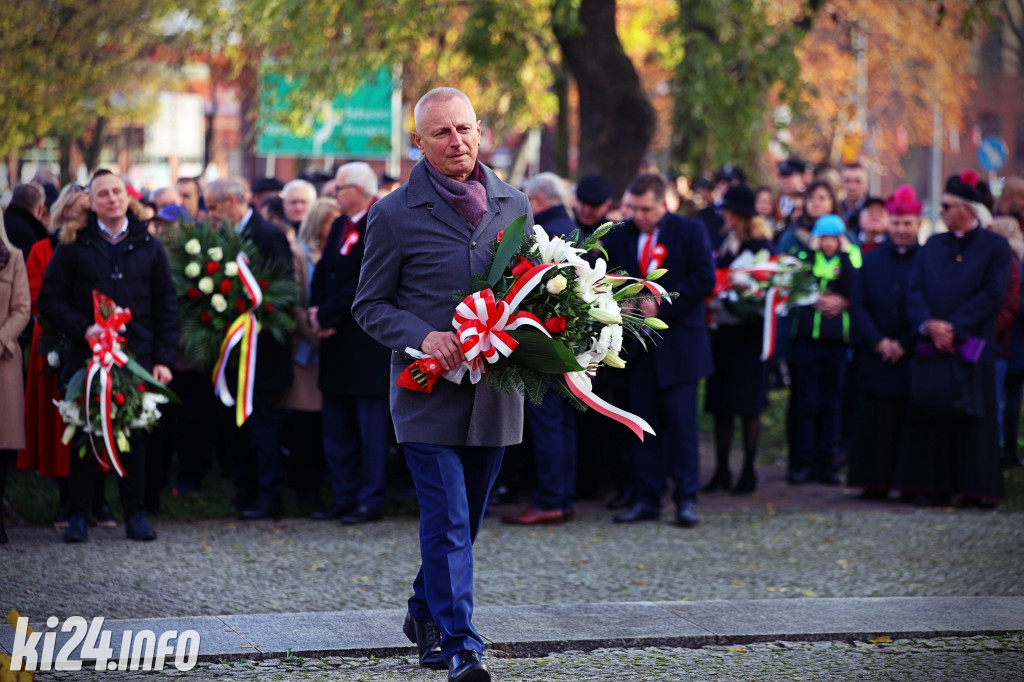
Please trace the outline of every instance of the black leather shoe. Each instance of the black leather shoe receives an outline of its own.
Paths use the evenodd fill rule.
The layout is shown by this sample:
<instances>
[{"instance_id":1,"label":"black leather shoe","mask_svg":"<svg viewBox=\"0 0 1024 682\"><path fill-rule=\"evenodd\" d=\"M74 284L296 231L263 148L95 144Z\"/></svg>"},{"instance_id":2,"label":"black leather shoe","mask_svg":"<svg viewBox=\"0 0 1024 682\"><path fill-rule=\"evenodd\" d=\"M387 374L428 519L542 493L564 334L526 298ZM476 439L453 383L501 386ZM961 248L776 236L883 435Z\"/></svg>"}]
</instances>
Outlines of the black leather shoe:
<instances>
[{"instance_id":1,"label":"black leather shoe","mask_svg":"<svg viewBox=\"0 0 1024 682\"><path fill-rule=\"evenodd\" d=\"M834 472L827 472L825 473L819 473L813 477L813 481L823 485L838 486L842 483L840 478Z\"/></svg>"},{"instance_id":2,"label":"black leather shoe","mask_svg":"<svg viewBox=\"0 0 1024 682\"><path fill-rule=\"evenodd\" d=\"M628 510L613 517L614 523L630 523L644 521L656 521L660 519L661 509L648 506L642 503L636 503Z\"/></svg>"},{"instance_id":3,"label":"black leather shoe","mask_svg":"<svg viewBox=\"0 0 1024 682\"><path fill-rule=\"evenodd\" d=\"M448 678L449 682L490 682L491 677L486 667L482 662L478 652L470 650L458 650L453 656L449 664L449 671Z\"/></svg>"},{"instance_id":4,"label":"black leather shoe","mask_svg":"<svg viewBox=\"0 0 1024 682\"><path fill-rule=\"evenodd\" d=\"M87 541L87 521L85 515L76 513L72 515L68 521L68 524L62 536L63 543L75 543Z\"/></svg>"},{"instance_id":5,"label":"black leather shoe","mask_svg":"<svg viewBox=\"0 0 1024 682\"><path fill-rule=\"evenodd\" d=\"M381 520L382 516L382 512L372 510L364 506L360 506L350 513L342 516L340 520L343 525L354 525Z\"/></svg>"},{"instance_id":6,"label":"black leather shoe","mask_svg":"<svg viewBox=\"0 0 1024 682\"><path fill-rule=\"evenodd\" d=\"M138 512L131 515L126 522L126 535L128 539L140 541L149 541L157 539L157 534L148 523L143 513Z\"/></svg>"},{"instance_id":7,"label":"black leather shoe","mask_svg":"<svg viewBox=\"0 0 1024 682\"><path fill-rule=\"evenodd\" d=\"M787 476L787 483L791 485L799 485L804 483L807 481L809 472L806 468L801 468L799 469L793 469L788 471Z\"/></svg>"},{"instance_id":8,"label":"black leather shoe","mask_svg":"<svg viewBox=\"0 0 1024 682\"><path fill-rule=\"evenodd\" d=\"M315 511L310 514L310 518L316 520L331 520L338 519L347 514L351 513L353 509L352 505L346 505L336 504L328 508Z\"/></svg>"},{"instance_id":9,"label":"black leather shoe","mask_svg":"<svg viewBox=\"0 0 1024 682\"><path fill-rule=\"evenodd\" d=\"M239 517L242 520L277 519L283 517L283 507L279 504L265 504L245 509L240 512Z\"/></svg>"},{"instance_id":10,"label":"black leather shoe","mask_svg":"<svg viewBox=\"0 0 1024 682\"><path fill-rule=\"evenodd\" d=\"M417 646L419 660L421 667L438 670L443 670L449 666L444 659L440 646L440 634L435 623L431 621L421 622L416 620L407 612L403 626L403 632L411 642Z\"/></svg>"},{"instance_id":11,"label":"black leather shoe","mask_svg":"<svg viewBox=\"0 0 1024 682\"><path fill-rule=\"evenodd\" d=\"M621 493L606 503L605 507L612 510L621 509L625 509L635 504L635 497L632 492L627 490Z\"/></svg>"},{"instance_id":12,"label":"black leather shoe","mask_svg":"<svg viewBox=\"0 0 1024 682\"><path fill-rule=\"evenodd\" d=\"M700 520L697 514L694 501L684 501L678 507L676 513L676 523L680 526L687 528L693 527L699 524Z\"/></svg>"}]
</instances>

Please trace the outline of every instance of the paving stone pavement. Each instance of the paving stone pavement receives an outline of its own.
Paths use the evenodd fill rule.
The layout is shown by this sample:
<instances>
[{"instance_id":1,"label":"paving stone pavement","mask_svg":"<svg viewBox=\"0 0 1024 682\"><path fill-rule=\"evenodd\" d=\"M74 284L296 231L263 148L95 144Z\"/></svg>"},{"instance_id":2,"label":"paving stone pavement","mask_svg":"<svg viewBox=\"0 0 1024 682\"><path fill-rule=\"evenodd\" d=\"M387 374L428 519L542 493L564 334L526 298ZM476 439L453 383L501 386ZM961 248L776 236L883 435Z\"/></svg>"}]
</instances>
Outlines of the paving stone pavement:
<instances>
[{"instance_id":1,"label":"paving stone pavement","mask_svg":"<svg viewBox=\"0 0 1024 682\"><path fill-rule=\"evenodd\" d=\"M746 498L744 510L704 511L701 526L685 531L666 522L623 526L610 523L610 514L597 504L581 504L576 522L559 526L510 527L488 518L477 544L477 605L482 608L546 604L603 603L612 613L621 602L643 602L851 597L1024 596L1024 513L939 509L918 510L894 505L861 505L831 491L834 501L811 510L787 511L784 501ZM0 549L0 608L14 607L38 625L50 615L119 619L403 608L418 560L415 518L402 517L357 527L297 519L243 523L230 520L154 523L161 537L154 543L129 543L121 531L91 530L88 543L64 546L49 528L16 526L10 530L11 544ZM491 650L488 659L497 680L744 680L811 679L1011 680L1024 678L1024 640L1018 635L908 639L889 645L862 641L753 643L732 647L616 649L560 653L540 658L499 658L503 651ZM216 680L441 680L444 675L420 670L408 655L383 658L316 657L200 664L190 672L39 673L39 678L130 680L166 676Z\"/></svg>"},{"instance_id":2,"label":"paving stone pavement","mask_svg":"<svg viewBox=\"0 0 1024 682\"><path fill-rule=\"evenodd\" d=\"M891 645L862 642L772 642L735 646L711 646L698 649L665 648L605 649L588 652L567 652L539 658L500 658L490 654L484 659L497 682L629 682L636 681L669 682L724 680L767 682L777 680L828 681L1005 682L1024 679L1024 636L1018 634L999 636L895 640ZM199 664L190 671L87 673L37 673L37 680L116 680L120 682L151 682L156 679L193 679L220 682L299 680L394 681L439 682L445 679L444 673L419 669L413 656L380 659L329 657L314 659L298 658Z\"/></svg>"}]
</instances>

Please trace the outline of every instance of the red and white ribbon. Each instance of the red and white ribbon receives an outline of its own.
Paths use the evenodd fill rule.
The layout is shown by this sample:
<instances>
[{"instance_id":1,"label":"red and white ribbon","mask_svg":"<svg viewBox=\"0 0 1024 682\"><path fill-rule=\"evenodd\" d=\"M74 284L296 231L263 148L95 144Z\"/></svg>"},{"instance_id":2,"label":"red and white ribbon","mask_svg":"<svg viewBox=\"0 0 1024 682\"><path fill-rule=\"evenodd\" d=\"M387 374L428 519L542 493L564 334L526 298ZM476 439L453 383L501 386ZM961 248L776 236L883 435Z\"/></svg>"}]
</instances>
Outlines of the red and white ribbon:
<instances>
[{"instance_id":1,"label":"red and white ribbon","mask_svg":"<svg viewBox=\"0 0 1024 682\"><path fill-rule=\"evenodd\" d=\"M765 361L772 358L775 352L779 309L789 300L788 292L774 286L768 289L765 299L761 361Z\"/></svg>"},{"instance_id":2,"label":"red and white ribbon","mask_svg":"<svg viewBox=\"0 0 1024 682\"><path fill-rule=\"evenodd\" d=\"M120 477L124 477L124 471L119 460L115 442L112 424L112 378L110 372L114 364L122 368L128 361L128 356L120 349L120 344L123 340L116 331L132 319L130 310L118 308L110 298L94 289L94 318L101 331L89 339L92 356L87 366L85 393L85 425L91 424L89 412L93 379L99 376L99 403L101 422L100 433L106 456L106 460L97 452L92 432L89 432L90 444L95 457L102 467L106 470L112 467ZM112 309L109 315L104 316L102 309Z\"/></svg>"},{"instance_id":3,"label":"red and white ribbon","mask_svg":"<svg viewBox=\"0 0 1024 682\"><path fill-rule=\"evenodd\" d=\"M638 416L615 406L599 397L593 392L590 380L586 372L573 372L562 374L567 386L573 394L589 407L600 413L625 425L643 442L645 432L656 436L654 429L645 420Z\"/></svg>"}]
</instances>

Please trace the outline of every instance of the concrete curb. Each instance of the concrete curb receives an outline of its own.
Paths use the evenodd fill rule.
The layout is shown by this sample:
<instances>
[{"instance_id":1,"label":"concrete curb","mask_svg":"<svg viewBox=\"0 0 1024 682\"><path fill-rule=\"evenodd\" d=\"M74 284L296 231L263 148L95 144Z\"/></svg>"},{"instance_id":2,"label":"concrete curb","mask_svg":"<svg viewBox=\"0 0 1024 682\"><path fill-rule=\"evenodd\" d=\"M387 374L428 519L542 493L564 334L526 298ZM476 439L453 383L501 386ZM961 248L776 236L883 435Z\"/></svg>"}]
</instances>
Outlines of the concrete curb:
<instances>
[{"instance_id":1,"label":"concrete curb","mask_svg":"<svg viewBox=\"0 0 1024 682\"><path fill-rule=\"evenodd\" d=\"M697 648L712 645L733 645L769 641L833 641L866 639L886 635L893 639L983 635L1024 632L1024 597L898 597L890 598L805 598L738 601L596 603L477 608L473 621L487 641L490 654L505 657L538 657L571 650L588 651L600 648L673 647ZM111 644L117 652L124 632L150 630L158 637L164 632L194 630L201 634L199 661L278 658L290 655L310 658L414 655L415 651L401 631L403 611L390 609L332 612L237 615L104 621L103 629L111 633ZM6 623L0 627L0 652L11 653L15 629ZM35 631L44 631L48 615L27 614ZM54 650L58 652L72 634L58 631ZM80 660L77 648L70 660Z\"/></svg>"}]
</instances>

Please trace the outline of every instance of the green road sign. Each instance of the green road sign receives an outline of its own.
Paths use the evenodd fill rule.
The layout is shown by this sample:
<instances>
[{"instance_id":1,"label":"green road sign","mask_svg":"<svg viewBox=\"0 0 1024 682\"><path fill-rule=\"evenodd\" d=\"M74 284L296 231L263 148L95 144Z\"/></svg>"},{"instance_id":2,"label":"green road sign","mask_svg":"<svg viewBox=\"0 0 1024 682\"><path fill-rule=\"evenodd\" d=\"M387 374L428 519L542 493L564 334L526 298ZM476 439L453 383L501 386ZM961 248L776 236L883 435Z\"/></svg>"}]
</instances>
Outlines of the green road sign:
<instances>
[{"instance_id":1,"label":"green road sign","mask_svg":"<svg viewBox=\"0 0 1024 682\"><path fill-rule=\"evenodd\" d=\"M381 70L375 78L367 80L350 94L337 96L332 102L303 118L301 123L295 126L280 122L288 110L287 95L291 89L302 87L301 83L286 80L275 74L267 74L263 79L261 91L261 115L263 126L256 143L256 152L261 155L299 156L304 157L341 156L364 158L385 158L389 157L392 117L392 78L386 70Z\"/></svg>"}]
</instances>

